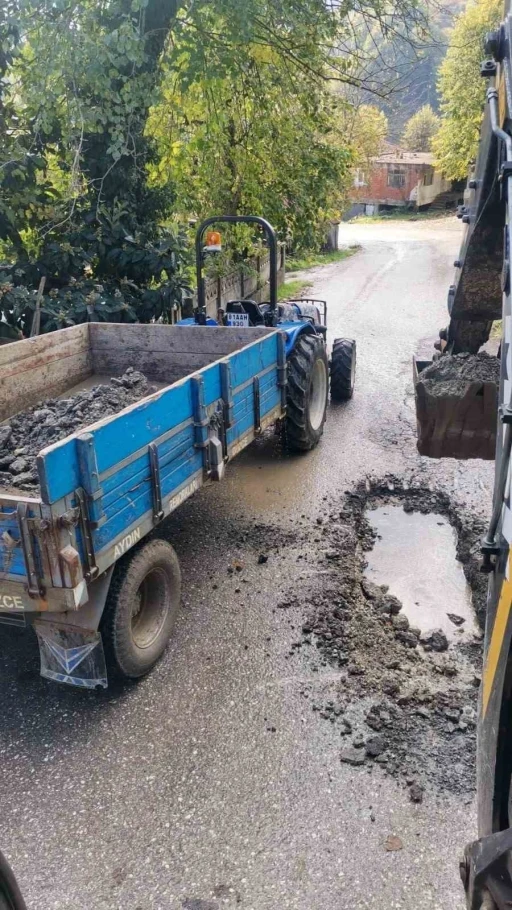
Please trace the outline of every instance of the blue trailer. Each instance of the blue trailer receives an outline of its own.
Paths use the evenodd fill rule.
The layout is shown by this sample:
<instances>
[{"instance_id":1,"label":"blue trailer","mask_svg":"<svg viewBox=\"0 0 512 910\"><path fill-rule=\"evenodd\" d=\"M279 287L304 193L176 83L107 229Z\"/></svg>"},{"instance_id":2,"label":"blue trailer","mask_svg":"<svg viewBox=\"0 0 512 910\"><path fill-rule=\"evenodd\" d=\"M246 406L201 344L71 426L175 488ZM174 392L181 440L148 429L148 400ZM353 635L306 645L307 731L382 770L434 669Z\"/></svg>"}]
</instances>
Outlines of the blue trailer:
<instances>
[{"instance_id":1,"label":"blue trailer","mask_svg":"<svg viewBox=\"0 0 512 910\"><path fill-rule=\"evenodd\" d=\"M161 387L154 394L42 450L37 460L41 496L35 498L0 489L0 621L33 625L39 639L42 676L81 687L107 686L107 666L125 679L145 675L161 655L173 630L180 597L180 570L174 550L158 533L163 520L206 482L221 480L226 463L286 413L286 336L277 329L149 325L116 325L92 323L0 347L0 421L51 396L67 394L135 366Z\"/></svg>"},{"instance_id":2,"label":"blue trailer","mask_svg":"<svg viewBox=\"0 0 512 910\"><path fill-rule=\"evenodd\" d=\"M326 304L318 300L277 303L276 235L268 222L257 216L217 216L206 220L198 228L196 240L198 306L194 315L177 326L88 324L0 347L0 440L3 421L51 396L74 393L81 385L111 379L133 366L162 387L153 395L44 449L36 459L41 497L33 498L0 489L0 623L32 623L38 637L43 677L85 688L107 685L107 669L126 680L141 677L151 669L162 654L173 631L180 598L180 570L175 552L158 529L164 519L206 482L221 480L227 463L267 427L280 420L289 449L306 452L318 444L325 424L329 381L333 400L346 400L353 395L357 346L352 339L335 339L329 364L326 337ZM250 224L263 231L270 249L270 302L261 304L248 300L230 301L214 320L206 314L203 269L209 250L202 245L207 229L217 222ZM218 248L221 235L212 231L213 247Z\"/></svg>"}]
</instances>

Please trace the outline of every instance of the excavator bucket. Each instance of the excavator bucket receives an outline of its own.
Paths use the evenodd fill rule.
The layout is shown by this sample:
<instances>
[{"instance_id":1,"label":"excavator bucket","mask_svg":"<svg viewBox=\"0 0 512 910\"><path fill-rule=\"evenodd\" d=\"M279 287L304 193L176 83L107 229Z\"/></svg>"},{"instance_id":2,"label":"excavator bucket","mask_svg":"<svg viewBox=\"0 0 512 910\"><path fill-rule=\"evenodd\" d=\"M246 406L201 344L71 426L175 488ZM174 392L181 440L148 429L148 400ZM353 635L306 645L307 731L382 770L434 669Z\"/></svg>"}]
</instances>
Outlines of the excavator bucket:
<instances>
[{"instance_id":1,"label":"excavator bucket","mask_svg":"<svg viewBox=\"0 0 512 910\"><path fill-rule=\"evenodd\" d=\"M418 436L417 447L420 454L433 458L480 459L493 460L495 456L496 440L498 388L497 381L486 379L469 377L457 380L445 381L422 377L423 372L432 366L432 362L414 358L413 362ZM429 369L427 376L433 372Z\"/></svg>"},{"instance_id":2,"label":"excavator bucket","mask_svg":"<svg viewBox=\"0 0 512 910\"><path fill-rule=\"evenodd\" d=\"M508 259L504 247L505 200L500 175L502 149L496 127L499 117L499 98L506 100L505 83L500 80L499 89L489 88L478 158L464 194L464 204L459 206L457 214L466 226L459 257L455 262L455 277L448 294L449 325L440 332L440 341L435 345L441 352L440 358L434 362L414 360L413 366L418 434L417 448L420 454L435 458L480 459L493 460L495 456L499 378L499 359L479 352L489 339L493 322L502 317L502 293L510 283ZM443 376L443 370L456 362L462 372ZM482 68L482 75L491 75L491 68L486 61Z\"/></svg>"}]
</instances>

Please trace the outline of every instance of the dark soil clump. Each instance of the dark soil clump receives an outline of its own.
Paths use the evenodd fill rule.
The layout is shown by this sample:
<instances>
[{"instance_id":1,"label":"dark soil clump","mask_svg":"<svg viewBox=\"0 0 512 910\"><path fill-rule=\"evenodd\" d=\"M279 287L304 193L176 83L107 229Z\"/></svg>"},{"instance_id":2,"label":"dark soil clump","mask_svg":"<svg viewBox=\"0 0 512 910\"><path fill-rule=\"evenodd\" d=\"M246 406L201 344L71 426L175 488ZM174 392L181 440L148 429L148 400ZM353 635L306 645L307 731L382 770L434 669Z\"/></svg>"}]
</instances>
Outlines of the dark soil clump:
<instances>
[{"instance_id":1,"label":"dark soil clump","mask_svg":"<svg viewBox=\"0 0 512 910\"><path fill-rule=\"evenodd\" d=\"M0 488L16 488L34 493L38 491L39 483L36 462L36 458L42 449L86 428L93 423L118 412L155 391L143 374L130 367L121 377L111 379L110 384L99 384L90 389L81 391L70 398L46 399L36 406L15 415L7 423L0 426Z\"/></svg>"}]
</instances>

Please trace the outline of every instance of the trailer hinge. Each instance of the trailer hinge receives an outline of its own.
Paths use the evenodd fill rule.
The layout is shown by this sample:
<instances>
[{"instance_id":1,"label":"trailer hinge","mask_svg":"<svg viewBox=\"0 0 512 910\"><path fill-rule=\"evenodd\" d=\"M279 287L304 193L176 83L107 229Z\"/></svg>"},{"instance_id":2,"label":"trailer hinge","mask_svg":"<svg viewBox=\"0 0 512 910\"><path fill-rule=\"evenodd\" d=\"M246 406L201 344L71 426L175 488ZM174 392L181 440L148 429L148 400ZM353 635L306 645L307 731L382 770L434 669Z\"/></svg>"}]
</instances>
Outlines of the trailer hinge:
<instances>
[{"instance_id":1,"label":"trailer hinge","mask_svg":"<svg viewBox=\"0 0 512 910\"><path fill-rule=\"evenodd\" d=\"M482 542L480 549L482 554L482 561L479 567L479 571L483 574L490 574L494 571L496 563L496 559L500 554L502 549L495 541L491 541L486 538Z\"/></svg>"},{"instance_id":2,"label":"trailer hinge","mask_svg":"<svg viewBox=\"0 0 512 910\"><path fill-rule=\"evenodd\" d=\"M226 410L224 401L219 403L217 412L212 417L209 424L209 428L210 468L215 462L217 456L212 457L211 453L212 449L211 442L216 437L220 440L222 453L222 460L228 461L228 446L227 431L225 419L225 414Z\"/></svg>"},{"instance_id":3,"label":"trailer hinge","mask_svg":"<svg viewBox=\"0 0 512 910\"><path fill-rule=\"evenodd\" d=\"M30 597L40 598L44 596L45 591L38 574L36 558L34 549L27 504L20 502L17 506L17 516L21 543L27 575L27 590Z\"/></svg>"},{"instance_id":4,"label":"trailer hinge","mask_svg":"<svg viewBox=\"0 0 512 910\"><path fill-rule=\"evenodd\" d=\"M496 75L497 69L497 65L495 61L491 59L487 59L481 62L480 69L480 75L484 78L490 78Z\"/></svg>"},{"instance_id":5,"label":"trailer hinge","mask_svg":"<svg viewBox=\"0 0 512 910\"><path fill-rule=\"evenodd\" d=\"M260 391L260 384L259 377L254 377L253 382L253 393L254 415L254 430L255 434L259 434L261 431L261 414Z\"/></svg>"},{"instance_id":6,"label":"trailer hinge","mask_svg":"<svg viewBox=\"0 0 512 910\"><path fill-rule=\"evenodd\" d=\"M504 258L500 279L501 287L503 294L509 294L510 290L510 264L508 258Z\"/></svg>"},{"instance_id":7,"label":"trailer hinge","mask_svg":"<svg viewBox=\"0 0 512 910\"><path fill-rule=\"evenodd\" d=\"M502 162L499 175L500 191L500 196L503 201L507 201L509 190L510 177L512 178L512 160L507 160Z\"/></svg>"},{"instance_id":8,"label":"trailer hinge","mask_svg":"<svg viewBox=\"0 0 512 910\"><path fill-rule=\"evenodd\" d=\"M227 360L220 362L221 394L223 400L224 418L224 424L226 429L232 427L234 414L234 404L232 396L231 363Z\"/></svg>"},{"instance_id":9,"label":"trailer hinge","mask_svg":"<svg viewBox=\"0 0 512 910\"><path fill-rule=\"evenodd\" d=\"M66 512L59 516L57 520L57 525L68 530L71 530L77 527L80 519L80 511L79 507L75 507L70 509Z\"/></svg>"},{"instance_id":10,"label":"trailer hinge","mask_svg":"<svg viewBox=\"0 0 512 910\"><path fill-rule=\"evenodd\" d=\"M82 488L78 488L75 492L76 497L79 504L80 512L79 524L86 565L86 570L84 573L85 580L89 582L96 578L99 572L96 562L93 540L91 530L91 523L89 518L86 494Z\"/></svg>"},{"instance_id":11,"label":"trailer hinge","mask_svg":"<svg viewBox=\"0 0 512 910\"><path fill-rule=\"evenodd\" d=\"M153 509L153 522L158 523L164 518L164 512L162 506L161 479L160 476L160 469L157 446L154 442L149 445L150 468Z\"/></svg>"},{"instance_id":12,"label":"trailer hinge","mask_svg":"<svg viewBox=\"0 0 512 910\"><path fill-rule=\"evenodd\" d=\"M225 460L222 441L216 436L211 436L208 445L209 469L209 476L210 480L218 481L223 478L225 470Z\"/></svg>"},{"instance_id":13,"label":"trailer hinge","mask_svg":"<svg viewBox=\"0 0 512 910\"><path fill-rule=\"evenodd\" d=\"M204 401L204 382L201 376L191 377L192 400L193 404L194 447L203 451L203 469L206 476L208 476L210 471L209 444L209 425L210 423Z\"/></svg>"},{"instance_id":14,"label":"trailer hinge","mask_svg":"<svg viewBox=\"0 0 512 910\"><path fill-rule=\"evenodd\" d=\"M284 333L280 332L277 340L278 346L278 386L281 391L281 405L283 413L284 414L286 410L287 400L287 372L286 349L285 343L286 341L286 337Z\"/></svg>"}]
</instances>

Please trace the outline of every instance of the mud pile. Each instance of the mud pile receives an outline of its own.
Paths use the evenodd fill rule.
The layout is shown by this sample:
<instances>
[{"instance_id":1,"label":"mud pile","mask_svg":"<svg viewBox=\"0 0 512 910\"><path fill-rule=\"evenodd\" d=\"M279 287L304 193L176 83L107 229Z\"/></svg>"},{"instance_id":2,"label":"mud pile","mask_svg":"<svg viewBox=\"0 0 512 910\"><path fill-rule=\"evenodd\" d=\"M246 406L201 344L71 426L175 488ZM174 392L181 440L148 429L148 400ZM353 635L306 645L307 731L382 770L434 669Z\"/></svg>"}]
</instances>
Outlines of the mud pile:
<instances>
[{"instance_id":1,"label":"mud pile","mask_svg":"<svg viewBox=\"0 0 512 910\"><path fill-rule=\"evenodd\" d=\"M421 801L428 786L463 793L471 792L474 784L476 716L482 643L480 631L463 643L450 644L439 628L423 633L408 622L399 600L390 594L385 586L378 586L365 578L365 552L372 548L375 536L366 516L367 509L377 505L400 504L408 511L434 512L446 516L458 532L457 553L471 588L477 616L481 617L485 606L485 583L478 571L478 544L484 528L476 518L467 523L455 512L448 497L423 488L406 490L396 478L370 489L361 487L346 496L341 508L323 519L324 567L323 579L306 593L310 613L302 624L302 637L292 647L292 652L307 655L320 672L321 667L337 668L340 675L337 697L325 703L304 690L304 698L314 697L313 709L333 725L340 735L340 762L370 769L377 764L408 786L412 801Z\"/></svg>"},{"instance_id":2,"label":"mud pile","mask_svg":"<svg viewBox=\"0 0 512 910\"><path fill-rule=\"evenodd\" d=\"M421 372L419 379L423 383L430 394L437 396L452 395L462 397L466 392L468 383L475 381L486 382L495 382L498 388L500 376L500 359L485 352L476 354L444 355Z\"/></svg>"},{"instance_id":3,"label":"mud pile","mask_svg":"<svg viewBox=\"0 0 512 910\"><path fill-rule=\"evenodd\" d=\"M99 384L90 389L84 390L69 398L46 399L34 407L15 415L6 423L0 425L0 488L15 488L32 493L38 492L38 477L36 465L36 457L42 449L86 428L91 424L119 412L129 405L152 393L155 389L141 372L129 367L122 376L111 379L109 384Z\"/></svg>"}]
</instances>

